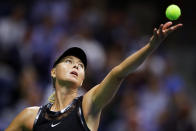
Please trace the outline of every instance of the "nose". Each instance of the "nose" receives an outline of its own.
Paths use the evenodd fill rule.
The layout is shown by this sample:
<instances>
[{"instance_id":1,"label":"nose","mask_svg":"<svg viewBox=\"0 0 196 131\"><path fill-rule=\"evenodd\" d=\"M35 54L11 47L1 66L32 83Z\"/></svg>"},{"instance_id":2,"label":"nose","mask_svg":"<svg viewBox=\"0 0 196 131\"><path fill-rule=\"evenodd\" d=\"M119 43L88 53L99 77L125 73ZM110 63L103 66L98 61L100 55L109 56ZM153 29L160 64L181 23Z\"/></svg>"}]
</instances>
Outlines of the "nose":
<instances>
[{"instance_id":1,"label":"nose","mask_svg":"<svg viewBox=\"0 0 196 131\"><path fill-rule=\"evenodd\" d=\"M78 65L76 63L73 67L73 68L78 69Z\"/></svg>"}]
</instances>

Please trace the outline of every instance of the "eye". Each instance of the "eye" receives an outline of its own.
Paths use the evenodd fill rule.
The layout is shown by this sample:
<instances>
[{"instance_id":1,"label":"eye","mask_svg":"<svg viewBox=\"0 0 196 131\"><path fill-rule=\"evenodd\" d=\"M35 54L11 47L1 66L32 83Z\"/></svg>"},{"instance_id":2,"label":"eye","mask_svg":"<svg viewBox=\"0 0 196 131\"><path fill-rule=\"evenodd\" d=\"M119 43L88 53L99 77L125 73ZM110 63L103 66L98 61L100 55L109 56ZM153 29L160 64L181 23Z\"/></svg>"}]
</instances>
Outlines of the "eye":
<instances>
[{"instance_id":1,"label":"eye","mask_svg":"<svg viewBox=\"0 0 196 131\"><path fill-rule=\"evenodd\" d=\"M84 67L84 65L82 64L78 64L79 67L83 69Z\"/></svg>"},{"instance_id":2,"label":"eye","mask_svg":"<svg viewBox=\"0 0 196 131\"><path fill-rule=\"evenodd\" d=\"M67 63L71 64L73 62L69 59L67 59L66 58L65 63Z\"/></svg>"}]
</instances>

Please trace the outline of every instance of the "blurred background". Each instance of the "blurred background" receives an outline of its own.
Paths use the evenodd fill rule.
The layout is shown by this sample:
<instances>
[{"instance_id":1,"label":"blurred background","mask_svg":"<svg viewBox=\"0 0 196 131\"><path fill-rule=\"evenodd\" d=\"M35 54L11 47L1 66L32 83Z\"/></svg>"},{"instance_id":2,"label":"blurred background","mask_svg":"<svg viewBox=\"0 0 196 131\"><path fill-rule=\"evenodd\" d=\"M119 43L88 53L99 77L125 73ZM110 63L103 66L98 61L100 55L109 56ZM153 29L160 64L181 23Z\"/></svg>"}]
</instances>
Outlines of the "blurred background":
<instances>
[{"instance_id":1,"label":"blurred background","mask_svg":"<svg viewBox=\"0 0 196 131\"><path fill-rule=\"evenodd\" d=\"M88 68L85 81L81 89L81 93L88 91L102 80L111 69L127 57L145 45L148 41L152 34L153 28L158 27L160 24L168 21L165 17L165 10L168 5L173 4L179 5L182 11L182 17L173 23L183 23L184 25L180 30L176 31L165 40L159 49L154 52L138 69L136 72L127 77L113 101L105 108L102 114L99 131L194 131L196 123L196 110L195 95L196 91L195 87L196 83L196 60L195 31L196 15L193 10L193 5L190 1L174 0L58 0L8 1L2 0L0 3L0 102L0 130L5 129L16 115L26 107L33 106L38 106L48 103L47 99L53 90L51 83L50 71L52 64L57 56L64 50L72 46L78 46L85 50L88 58Z\"/></svg>"}]
</instances>

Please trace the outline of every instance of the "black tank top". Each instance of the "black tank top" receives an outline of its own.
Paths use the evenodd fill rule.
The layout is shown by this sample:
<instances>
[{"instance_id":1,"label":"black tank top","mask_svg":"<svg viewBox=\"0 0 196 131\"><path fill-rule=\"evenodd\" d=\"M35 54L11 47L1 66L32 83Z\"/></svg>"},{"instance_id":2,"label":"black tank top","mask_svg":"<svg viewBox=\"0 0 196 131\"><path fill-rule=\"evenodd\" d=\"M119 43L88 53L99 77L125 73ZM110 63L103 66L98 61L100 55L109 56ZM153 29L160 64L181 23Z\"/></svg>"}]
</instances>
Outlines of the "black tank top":
<instances>
[{"instance_id":1,"label":"black tank top","mask_svg":"<svg viewBox=\"0 0 196 131\"><path fill-rule=\"evenodd\" d=\"M82 106L82 101L83 97L82 96L73 100L72 103L68 105L65 109L58 112L49 111L52 105L53 104L49 103L41 107L40 108L38 112L37 116L34 123L33 130L34 131L90 131L90 129L88 128L83 115Z\"/></svg>"}]
</instances>

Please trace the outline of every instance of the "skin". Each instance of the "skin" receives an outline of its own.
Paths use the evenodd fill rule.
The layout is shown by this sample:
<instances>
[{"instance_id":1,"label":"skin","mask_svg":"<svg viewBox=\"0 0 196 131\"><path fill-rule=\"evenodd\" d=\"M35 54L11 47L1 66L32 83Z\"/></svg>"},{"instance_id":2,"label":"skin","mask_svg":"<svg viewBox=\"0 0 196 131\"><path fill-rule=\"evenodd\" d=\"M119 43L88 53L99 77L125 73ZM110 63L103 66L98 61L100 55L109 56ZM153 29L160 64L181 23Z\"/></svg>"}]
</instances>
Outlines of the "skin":
<instances>
[{"instance_id":1,"label":"skin","mask_svg":"<svg viewBox=\"0 0 196 131\"><path fill-rule=\"evenodd\" d=\"M153 34L148 43L142 48L135 53L128 57L121 63L112 69L100 84L96 85L83 96L83 100L82 105L84 115L87 125L91 131L97 131L100 119L100 116L103 109L112 99L115 95L119 88L121 83L126 77L128 75L137 69L138 66L142 64L145 59L158 47L167 36L175 30L181 27L183 24L172 25L172 22L168 22L160 25L158 29L154 28ZM77 58L73 56L68 56L51 71L51 76L56 80L55 85L56 93L55 102L50 110L54 111L58 111L62 109L70 103L77 95L78 87L82 85L85 75L84 67L81 66L82 62ZM24 126L32 130L33 124L38 111L40 107L31 107L23 110L12 122L6 130L7 131L22 131L21 126ZM78 76L69 73L72 71L76 71L78 74ZM73 61L68 63L67 59L71 59Z\"/></svg>"}]
</instances>

